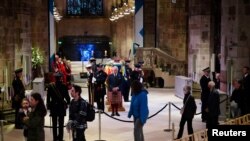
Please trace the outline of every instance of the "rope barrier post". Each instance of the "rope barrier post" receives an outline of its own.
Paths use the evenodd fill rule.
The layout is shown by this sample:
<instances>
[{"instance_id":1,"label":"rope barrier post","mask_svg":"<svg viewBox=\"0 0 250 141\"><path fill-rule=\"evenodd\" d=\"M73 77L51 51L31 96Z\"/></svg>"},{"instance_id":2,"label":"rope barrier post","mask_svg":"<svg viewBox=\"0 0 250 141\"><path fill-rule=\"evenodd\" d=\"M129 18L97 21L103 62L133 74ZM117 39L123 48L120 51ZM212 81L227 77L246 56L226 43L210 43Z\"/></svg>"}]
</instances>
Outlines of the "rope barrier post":
<instances>
[{"instance_id":1,"label":"rope barrier post","mask_svg":"<svg viewBox=\"0 0 250 141\"><path fill-rule=\"evenodd\" d=\"M1 141L4 141L3 132L3 124L4 120L0 120L1 126Z\"/></svg>"},{"instance_id":2,"label":"rope barrier post","mask_svg":"<svg viewBox=\"0 0 250 141\"><path fill-rule=\"evenodd\" d=\"M101 114L103 111L99 109L98 111L99 117L99 139L97 140L94 141L104 141L106 140L102 140L101 137Z\"/></svg>"},{"instance_id":3,"label":"rope barrier post","mask_svg":"<svg viewBox=\"0 0 250 141\"><path fill-rule=\"evenodd\" d=\"M172 132L173 130L172 135L172 140L176 139L175 138L175 130L174 123L172 123Z\"/></svg>"},{"instance_id":4,"label":"rope barrier post","mask_svg":"<svg viewBox=\"0 0 250 141\"><path fill-rule=\"evenodd\" d=\"M171 128L170 130L171 120L171 102L169 102L169 128L168 129L164 129L165 132L169 132L173 130Z\"/></svg>"}]
</instances>

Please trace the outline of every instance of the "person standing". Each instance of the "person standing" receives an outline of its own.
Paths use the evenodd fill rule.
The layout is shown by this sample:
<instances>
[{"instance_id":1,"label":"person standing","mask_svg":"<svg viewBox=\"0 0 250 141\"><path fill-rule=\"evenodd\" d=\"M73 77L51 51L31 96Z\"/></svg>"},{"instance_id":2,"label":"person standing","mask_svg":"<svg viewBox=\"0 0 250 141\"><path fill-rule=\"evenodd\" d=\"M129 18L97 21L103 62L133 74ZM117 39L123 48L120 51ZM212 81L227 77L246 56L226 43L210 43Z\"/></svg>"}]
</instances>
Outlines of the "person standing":
<instances>
[{"instance_id":1,"label":"person standing","mask_svg":"<svg viewBox=\"0 0 250 141\"><path fill-rule=\"evenodd\" d=\"M204 74L201 78L200 80L201 94L201 114L202 122L206 122L207 118L207 114L205 110L207 106L206 103L207 105L208 98L210 91L208 87L208 84L211 80L209 76L210 72L210 68L208 67L204 69L203 70Z\"/></svg>"},{"instance_id":2,"label":"person standing","mask_svg":"<svg viewBox=\"0 0 250 141\"><path fill-rule=\"evenodd\" d=\"M207 113L207 118L206 127L209 129L211 129L217 126L218 124L218 120L220 113L220 100L219 93L217 89L215 89L215 85L214 81L210 81L208 84L208 85L210 92L209 96L208 97L207 104L207 108L205 109Z\"/></svg>"},{"instance_id":3,"label":"person standing","mask_svg":"<svg viewBox=\"0 0 250 141\"><path fill-rule=\"evenodd\" d=\"M44 102L40 94L38 93L33 93L32 95L31 93L30 104L32 111L27 115L29 116L25 116L23 119L24 124L28 127L28 130L27 141L45 141L45 136L44 127L45 117L47 113L46 108L44 104Z\"/></svg>"},{"instance_id":4,"label":"person standing","mask_svg":"<svg viewBox=\"0 0 250 141\"><path fill-rule=\"evenodd\" d=\"M121 88L122 86L122 79L123 79L121 74L118 71L118 67L116 66L113 67L113 72L112 74L108 76L108 86L109 96L110 94L109 99L110 97L109 101L111 102L112 113L111 116L120 116L118 112L118 109L122 102Z\"/></svg>"},{"instance_id":5,"label":"person standing","mask_svg":"<svg viewBox=\"0 0 250 141\"><path fill-rule=\"evenodd\" d=\"M244 103L245 107L244 105L244 110L242 112L243 115L246 114L250 113L250 101L249 103L250 99L250 73L249 75L250 68L246 66L244 66L242 71L243 71L242 86L243 91L244 95L244 99L245 99Z\"/></svg>"},{"instance_id":6,"label":"person standing","mask_svg":"<svg viewBox=\"0 0 250 141\"><path fill-rule=\"evenodd\" d=\"M241 112L243 108L244 101L243 94L244 94L242 90L242 85L240 80L235 80L234 83L234 89L230 98L230 107L231 117L234 118L235 118L241 115Z\"/></svg>"},{"instance_id":7,"label":"person standing","mask_svg":"<svg viewBox=\"0 0 250 141\"><path fill-rule=\"evenodd\" d=\"M93 78L94 81L95 79L94 83L95 91L94 89L95 94L95 98L97 103L97 108L100 110L104 111L104 97L106 94L106 88L105 81L106 83L107 74L103 71L102 66L102 64L97 64L96 67L97 67L97 71Z\"/></svg>"},{"instance_id":8,"label":"person standing","mask_svg":"<svg viewBox=\"0 0 250 141\"><path fill-rule=\"evenodd\" d=\"M71 97L73 98L70 103L69 112L69 120L66 127L69 133L71 130L72 132L73 141L86 141L85 137L85 133L84 133L87 128L86 115L87 117L87 102L81 97L81 93L82 91L80 86L74 85L73 86L71 90Z\"/></svg>"},{"instance_id":9,"label":"person standing","mask_svg":"<svg viewBox=\"0 0 250 141\"><path fill-rule=\"evenodd\" d=\"M66 115L66 110L70 101L70 99L67 86L62 82L62 75L59 71L58 73L55 73L55 78L56 82L55 83L51 83L48 88L47 101L47 109L51 110L50 111L50 115L52 118L53 137L53 141L63 141L63 134L64 118ZM57 127L59 124L58 133L57 131Z\"/></svg>"},{"instance_id":10,"label":"person standing","mask_svg":"<svg viewBox=\"0 0 250 141\"><path fill-rule=\"evenodd\" d=\"M124 77L123 81L124 79L123 85L123 89L124 89L123 93L123 97L125 102L129 102L129 95L131 82L130 77L130 73L131 75L132 70L129 65L130 61L131 60L126 59L128 60L125 60L125 68Z\"/></svg>"},{"instance_id":11,"label":"person standing","mask_svg":"<svg viewBox=\"0 0 250 141\"><path fill-rule=\"evenodd\" d=\"M185 86L183 89L185 95L183 100L183 104L185 105L183 105L181 120L179 126L180 126L179 131L177 137L177 139L180 139L182 137L184 128L185 122L187 122L187 126L188 134L193 134L193 129L192 124L193 118L197 108L194 98L191 94L190 91L191 91L191 87L189 86Z\"/></svg>"},{"instance_id":12,"label":"person standing","mask_svg":"<svg viewBox=\"0 0 250 141\"><path fill-rule=\"evenodd\" d=\"M27 116L28 116L31 111L29 100L26 98L25 97L22 101L21 105L23 106L19 109L18 118L18 119L22 124L23 129L23 133L25 140L26 141L27 141L28 132L28 128L27 127L24 123L23 125L23 118Z\"/></svg>"},{"instance_id":13,"label":"person standing","mask_svg":"<svg viewBox=\"0 0 250 141\"><path fill-rule=\"evenodd\" d=\"M91 65L93 73L95 73L97 71L96 60L94 57L91 57L89 61L89 62Z\"/></svg>"},{"instance_id":14,"label":"person standing","mask_svg":"<svg viewBox=\"0 0 250 141\"><path fill-rule=\"evenodd\" d=\"M136 80L140 81L142 84L142 80L140 72L140 67L142 67L138 64L135 64L134 66L134 70L132 71L130 75L131 81L131 83Z\"/></svg>"},{"instance_id":15,"label":"person standing","mask_svg":"<svg viewBox=\"0 0 250 141\"><path fill-rule=\"evenodd\" d=\"M88 78L87 80L88 92L88 96L89 102L92 106L94 103L94 85L92 79L94 75L94 73L92 69L92 65L91 64L87 64L86 66Z\"/></svg>"},{"instance_id":16,"label":"person standing","mask_svg":"<svg viewBox=\"0 0 250 141\"><path fill-rule=\"evenodd\" d=\"M14 90L14 96L12 98L12 108L15 109L15 128L18 129L22 129L22 124L18 118L17 116L20 108L21 108L21 103L23 98L25 98L25 88L23 83L21 79L22 78L22 74L23 70L24 69L20 68L16 70L15 71L15 77L13 81L12 82L12 86Z\"/></svg>"},{"instance_id":17,"label":"person standing","mask_svg":"<svg viewBox=\"0 0 250 141\"><path fill-rule=\"evenodd\" d=\"M215 81L214 79L215 84L215 88L218 89L220 89L220 75L221 74L217 73L215 75Z\"/></svg>"},{"instance_id":18,"label":"person standing","mask_svg":"<svg viewBox=\"0 0 250 141\"><path fill-rule=\"evenodd\" d=\"M137 80L136 80L131 83L132 98L130 108L128 114L128 118L131 118L132 115L134 119L134 141L144 141L143 128L147 120L149 114L148 103L148 99L147 97L148 91L144 89L142 83Z\"/></svg>"}]
</instances>

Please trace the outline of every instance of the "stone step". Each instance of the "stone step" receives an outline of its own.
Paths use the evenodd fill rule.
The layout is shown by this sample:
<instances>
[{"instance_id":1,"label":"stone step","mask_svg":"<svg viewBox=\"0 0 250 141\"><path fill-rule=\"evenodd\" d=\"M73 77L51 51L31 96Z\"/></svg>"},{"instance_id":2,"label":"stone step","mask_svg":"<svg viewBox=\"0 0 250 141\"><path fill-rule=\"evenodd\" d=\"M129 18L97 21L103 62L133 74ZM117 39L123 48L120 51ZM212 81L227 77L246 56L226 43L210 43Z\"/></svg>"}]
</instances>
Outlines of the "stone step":
<instances>
[{"instance_id":1,"label":"stone step","mask_svg":"<svg viewBox=\"0 0 250 141\"><path fill-rule=\"evenodd\" d=\"M13 123L15 119L15 110L10 108L8 109L6 109L0 110L0 119L6 120L11 123Z\"/></svg>"}]
</instances>

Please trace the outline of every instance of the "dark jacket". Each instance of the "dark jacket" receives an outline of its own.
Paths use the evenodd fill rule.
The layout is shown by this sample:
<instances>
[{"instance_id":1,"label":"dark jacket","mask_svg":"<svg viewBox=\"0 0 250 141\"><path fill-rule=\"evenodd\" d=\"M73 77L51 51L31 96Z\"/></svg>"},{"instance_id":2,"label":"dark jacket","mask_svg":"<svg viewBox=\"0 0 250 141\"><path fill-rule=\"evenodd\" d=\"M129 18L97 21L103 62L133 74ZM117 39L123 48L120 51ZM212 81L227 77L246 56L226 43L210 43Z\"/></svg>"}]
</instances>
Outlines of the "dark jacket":
<instances>
[{"instance_id":1,"label":"dark jacket","mask_svg":"<svg viewBox=\"0 0 250 141\"><path fill-rule=\"evenodd\" d=\"M209 80L210 82L211 80L212 79L205 77L207 76L203 75L200 80L200 84L202 92L201 93L201 100L205 100L205 102L208 98L208 94L209 96L210 91L208 87Z\"/></svg>"},{"instance_id":2,"label":"dark jacket","mask_svg":"<svg viewBox=\"0 0 250 141\"><path fill-rule=\"evenodd\" d=\"M220 101L219 92L215 89L213 89L210 93L209 95L207 105L208 105L207 109L208 107L208 115L211 117L216 117L220 115Z\"/></svg>"},{"instance_id":3,"label":"dark jacket","mask_svg":"<svg viewBox=\"0 0 250 141\"><path fill-rule=\"evenodd\" d=\"M87 115L87 104L85 100L81 98L78 101L72 100L71 101L69 109L69 120L72 121L72 128L79 129L86 129L87 127L86 117Z\"/></svg>"},{"instance_id":4,"label":"dark jacket","mask_svg":"<svg viewBox=\"0 0 250 141\"><path fill-rule=\"evenodd\" d=\"M95 85L94 83L95 88L95 92L101 92L104 96L106 93L106 88L105 84L107 76L107 74L102 70L101 70L97 72L94 77L96 78Z\"/></svg>"},{"instance_id":5,"label":"dark jacket","mask_svg":"<svg viewBox=\"0 0 250 141\"><path fill-rule=\"evenodd\" d=\"M250 99L250 74L248 74L248 75L243 77L242 82L242 86L244 95L245 103L246 107L245 107L247 111L245 112L250 113L250 101L249 103Z\"/></svg>"},{"instance_id":6,"label":"dark jacket","mask_svg":"<svg viewBox=\"0 0 250 141\"><path fill-rule=\"evenodd\" d=\"M130 77L131 83L136 80L140 81L140 76L141 78L140 73L141 72L134 70L130 73Z\"/></svg>"},{"instance_id":7,"label":"dark jacket","mask_svg":"<svg viewBox=\"0 0 250 141\"><path fill-rule=\"evenodd\" d=\"M31 111L31 107L30 109L29 107L27 111L26 114L22 108L20 108L18 113L17 118L18 119L21 124L22 122L22 125L21 125L23 129L23 134L26 138L28 135L28 128L23 122L23 118L29 115Z\"/></svg>"},{"instance_id":8,"label":"dark jacket","mask_svg":"<svg viewBox=\"0 0 250 141\"><path fill-rule=\"evenodd\" d=\"M190 94L185 94L183 101L183 106L185 105L184 110L182 116L188 119L191 118L191 120L194 116L194 115L196 112L197 107L193 96L189 93ZM186 105L184 104L186 103Z\"/></svg>"},{"instance_id":9,"label":"dark jacket","mask_svg":"<svg viewBox=\"0 0 250 141\"><path fill-rule=\"evenodd\" d=\"M27 141L45 141L44 124L45 117L44 113L43 113L39 110L36 110L32 111L29 115L29 119L25 121L24 120L25 126L26 124L28 128L28 132Z\"/></svg>"},{"instance_id":10,"label":"dark jacket","mask_svg":"<svg viewBox=\"0 0 250 141\"><path fill-rule=\"evenodd\" d=\"M60 82L55 82L57 83L51 83L48 88L47 101L47 108L50 109L50 115L53 116L66 116L66 113L67 105L71 104L70 103L70 99L67 86L64 84Z\"/></svg>"},{"instance_id":11,"label":"dark jacket","mask_svg":"<svg viewBox=\"0 0 250 141\"><path fill-rule=\"evenodd\" d=\"M242 107L244 103L244 99L243 94L244 96L242 88L237 88L239 89L234 89L232 93L232 96L230 98L230 102L234 101L235 102L237 103L240 108Z\"/></svg>"},{"instance_id":12,"label":"dark jacket","mask_svg":"<svg viewBox=\"0 0 250 141\"><path fill-rule=\"evenodd\" d=\"M127 80L125 81L129 80L128 81L130 80L130 76L132 72L132 69L127 65L125 65L125 69L124 78Z\"/></svg>"},{"instance_id":13,"label":"dark jacket","mask_svg":"<svg viewBox=\"0 0 250 141\"><path fill-rule=\"evenodd\" d=\"M18 109L22 106L20 105L22 100L25 96L25 88L22 82L19 77L15 77L13 81L12 82L12 86L14 90L14 96L12 98L12 108L16 108Z\"/></svg>"},{"instance_id":14,"label":"dark jacket","mask_svg":"<svg viewBox=\"0 0 250 141\"><path fill-rule=\"evenodd\" d=\"M111 90L115 87L119 87L119 92L121 90L122 86L122 82L123 76L119 73L118 72L116 77L115 78L114 74L109 75L108 80L108 91L113 91Z\"/></svg>"}]
</instances>

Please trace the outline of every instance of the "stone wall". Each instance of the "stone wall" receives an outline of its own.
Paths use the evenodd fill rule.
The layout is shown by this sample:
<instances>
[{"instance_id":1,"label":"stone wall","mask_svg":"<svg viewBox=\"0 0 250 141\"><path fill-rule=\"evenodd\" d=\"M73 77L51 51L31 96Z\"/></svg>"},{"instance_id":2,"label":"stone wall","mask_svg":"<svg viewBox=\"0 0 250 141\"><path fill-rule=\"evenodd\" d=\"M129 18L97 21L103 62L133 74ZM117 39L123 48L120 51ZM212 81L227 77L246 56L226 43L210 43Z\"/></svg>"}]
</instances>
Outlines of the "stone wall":
<instances>
[{"instance_id":1,"label":"stone wall","mask_svg":"<svg viewBox=\"0 0 250 141\"><path fill-rule=\"evenodd\" d=\"M134 40L134 16L132 15L128 15L124 17L119 19L118 20L111 23L112 43L112 50L115 50L117 54L116 55L122 58L128 58L132 59L132 48ZM129 55L130 49L131 51L130 57Z\"/></svg>"},{"instance_id":2,"label":"stone wall","mask_svg":"<svg viewBox=\"0 0 250 141\"><path fill-rule=\"evenodd\" d=\"M189 29L188 56L188 76L193 78L195 81L199 82L200 77L203 75L202 69L203 69L210 66L210 62L211 54L212 52L210 47L211 45L211 37L210 39L211 31L211 18L210 5L211 0L202 1L198 0L190 0L189 3Z\"/></svg>"},{"instance_id":3,"label":"stone wall","mask_svg":"<svg viewBox=\"0 0 250 141\"><path fill-rule=\"evenodd\" d=\"M43 0L32 1L20 0L2 0L0 6L0 63L1 67L0 68L0 83L3 83L4 80L6 85L10 85L13 77L13 73L14 69L22 67L25 69L24 74L28 81L31 81L31 47L36 46L40 48L44 52L46 60L48 45L48 25L47 16L48 14L47 1ZM45 62L44 68L47 68L47 63Z\"/></svg>"},{"instance_id":4,"label":"stone wall","mask_svg":"<svg viewBox=\"0 0 250 141\"><path fill-rule=\"evenodd\" d=\"M243 66L249 66L250 64L250 49L249 45L250 41L250 24L249 26L250 20L250 0L222 0L222 7L221 28L222 26L221 33L221 73L223 77L222 78L222 85L224 90L226 90L227 78L228 75L229 77L230 70L227 64L228 60L232 60L232 77L233 79L237 79L242 78L242 70Z\"/></svg>"},{"instance_id":5,"label":"stone wall","mask_svg":"<svg viewBox=\"0 0 250 141\"><path fill-rule=\"evenodd\" d=\"M57 23L56 22L57 30L57 37L59 38L65 36L73 36L86 35L84 34L91 35L102 35L110 37L111 36L110 29L110 22L108 18L87 18L83 19L79 18L63 18L62 20Z\"/></svg>"},{"instance_id":6,"label":"stone wall","mask_svg":"<svg viewBox=\"0 0 250 141\"><path fill-rule=\"evenodd\" d=\"M143 9L144 9L143 17L144 19L143 23L144 33L144 47L156 47L156 23L157 13L156 15L157 9L157 1L153 0L144 0L144 5Z\"/></svg>"},{"instance_id":7,"label":"stone wall","mask_svg":"<svg viewBox=\"0 0 250 141\"><path fill-rule=\"evenodd\" d=\"M187 47L186 43L187 39L186 37L187 31L187 23L186 4L186 0L177 0L176 3L172 3L172 1L170 0L158 0L157 3L157 47L171 55L177 59L181 61L185 61L187 57L186 50L187 52Z\"/></svg>"}]
</instances>

